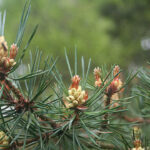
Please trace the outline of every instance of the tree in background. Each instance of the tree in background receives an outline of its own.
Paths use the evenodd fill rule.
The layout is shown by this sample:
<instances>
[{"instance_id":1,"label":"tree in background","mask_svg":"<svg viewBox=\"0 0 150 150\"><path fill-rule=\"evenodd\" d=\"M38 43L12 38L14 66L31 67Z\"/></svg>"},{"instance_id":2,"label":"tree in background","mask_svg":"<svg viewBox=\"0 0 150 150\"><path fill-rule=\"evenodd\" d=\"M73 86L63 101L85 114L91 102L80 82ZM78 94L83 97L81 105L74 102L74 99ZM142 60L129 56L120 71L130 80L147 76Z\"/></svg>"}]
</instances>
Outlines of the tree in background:
<instances>
[{"instance_id":1,"label":"tree in background","mask_svg":"<svg viewBox=\"0 0 150 150\"><path fill-rule=\"evenodd\" d=\"M132 62L142 62L144 58L140 43L142 38L148 31L149 24L150 20L149 15L149 0L139 1L130 0L124 1L117 0L109 1L101 1L97 0L93 1L88 0L84 1L74 0L64 0L63 2L58 0L50 0L46 1L40 0L38 1L32 1L32 11L27 32L28 33L30 32L30 28L35 22L39 24L38 37L37 35L33 42L33 46L39 46L46 56L49 52L55 56L57 55L62 56L64 52L64 46L71 54L77 46L79 56L84 55L86 58L89 54L94 61L95 59L95 64L107 63L108 64L114 63L118 63L122 66L126 67ZM2 2L5 9L7 9L8 17L6 21L8 26L8 33L15 29L15 31L17 30L16 26L21 8L20 6L23 6L23 1L17 0L10 1L6 0ZM11 41L14 37L15 32L10 35L6 33L6 37ZM146 56L148 56L150 52L146 52ZM61 57L62 61L65 60ZM139 61L139 55L141 59ZM15 18L11 15L16 16ZM61 68L63 66L60 64Z\"/></svg>"},{"instance_id":2,"label":"tree in background","mask_svg":"<svg viewBox=\"0 0 150 150\"><path fill-rule=\"evenodd\" d=\"M100 13L108 19L109 18L114 23L114 27L111 31L110 29L109 31L111 38L120 42L122 46L122 50L121 57L128 64L127 60L134 60L136 64L140 64L143 60L149 59L149 52L146 52L142 51L141 44L141 40L144 38L149 37L149 33L150 33L149 29L150 21L150 8L150 1L146 0L142 1L138 0L137 1L133 0L127 0L123 1L117 0L108 0L103 3L103 5L99 5L99 9ZM139 59L139 57L143 57L143 59Z\"/></svg>"}]
</instances>

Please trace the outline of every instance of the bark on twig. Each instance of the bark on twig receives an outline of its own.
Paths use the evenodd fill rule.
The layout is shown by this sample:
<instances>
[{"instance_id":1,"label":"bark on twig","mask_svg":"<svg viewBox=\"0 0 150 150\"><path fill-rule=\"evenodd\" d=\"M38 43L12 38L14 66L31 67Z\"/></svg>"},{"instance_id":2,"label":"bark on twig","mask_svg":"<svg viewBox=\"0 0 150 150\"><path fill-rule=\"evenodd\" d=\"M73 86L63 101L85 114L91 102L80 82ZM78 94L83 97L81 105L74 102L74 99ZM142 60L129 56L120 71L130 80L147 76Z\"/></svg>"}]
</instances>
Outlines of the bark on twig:
<instances>
[{"instance_id":1,"label":"bark on twig","mask_svg":"<svg viewBox=\"0 0 150 150\"><path fill-rule=\"evenodd\" d=\"M9 80L5 79L4 82L4 84L10 88L10 89L15 95L18 99L20 101L26 101L26 100L23 96L21 92L18 90L20 89L18 89L13 85L12 84Z\"/></svg>"},{"instance_id":2,"label":"bark on twig","mask_svg":"<svg viewBox=\"0 0 150 150\"><path fill-rule=\"evenodd\" d=\"M121 116L121 119L123 119L129 122L133 122L144 123L150 123L150 119L138 118L139 117L133 118L126 116Z\"/></svg>"},{"instance_id":3,"label":"bark on twig","mask_svg":"<svg viewBox=\"0 0 150 150\"><path fill-rule=\"evenodd\" d=\"M102 127L102 128L106 128L108 124L108 118L109 114L107 113L106 113L103 118L104 120ZM107 95L107 98L105 102L105 109L109 109L110 101L111 103L111 96L109 95Z\"/></svg>"}]
</instances>

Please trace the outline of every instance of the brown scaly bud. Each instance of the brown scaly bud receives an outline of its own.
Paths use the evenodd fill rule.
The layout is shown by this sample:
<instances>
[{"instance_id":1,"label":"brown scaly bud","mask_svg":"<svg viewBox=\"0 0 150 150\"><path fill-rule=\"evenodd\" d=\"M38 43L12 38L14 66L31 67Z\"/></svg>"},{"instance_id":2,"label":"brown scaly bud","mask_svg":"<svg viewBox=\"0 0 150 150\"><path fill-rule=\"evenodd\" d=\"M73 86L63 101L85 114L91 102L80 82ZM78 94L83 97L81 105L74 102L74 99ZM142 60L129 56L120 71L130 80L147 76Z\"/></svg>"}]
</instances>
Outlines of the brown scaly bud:
<instances>
[{"instance_id":1,"label":"brown scaly bud","mask_svg":"<svg viewBox=\"0 0 150 150\"><path fill-rule=\"evenodd\" d=\"M113 76L115 76L119 78L120 77L120 74L118 74L120 70L120 67L118 65L116 65L113 70ZM118 75L117 74L118 74ZM117 75L117 76L116 75Z\"/></svg>"},{"instance_id":2,"label":"brown scaly bud","mask_svg":"<svg viewBox=\"0 0 150 150\"><path fill-rule=\"evenodd\" d=\"M64 98L64 103L67 109L68 108L76 108L82 110L87 108L83 106L88 98L88 93L86 91L82 90L82 88L83 87L79 86L80 78L78 75L75 75L72 79L72 83L68 91L68 96Z\"/></svg>"},{"instance_id":3,"label":"brown scaly bud","mask_svg":"<svg viewBox=\"0 0 150 150\"><path fill-rule=\"evenodd\" d=\"M101 69L98 67L94 69L94 74L96 82L95 80L95 86L98 87L96 86L100 87L102 83L101 76Z\"/></svg>"},{"instance_id":4,"label":"brown scaly bud","mask_svg":"<svg viewBox=\"0 0 150 150\"><path fill-rule=\"evenodd\" d=\"M0 66L3 66L4 63L7 58L6 57L2 57L0 60Z\"/></svg>"},{"instance_id":5,"label":"brown scaly bud","mask_svg":"<svg viewBox=\"0 0 150 150\"><path fill-rule=\"evenodd\" d=\"M96 79L99 78L100 78L101 73L101 69L98 67L94 69L94 75Z\"/></svg>"},{"instance_id":6,"label":"brown scaly bud","mask_svg":"<svg viewBox=\"0 0 150 150\"><path fill-rule=\"evenodd\" d=\"M2 58L3 57L7 57L8 53L7 48L8 50L7 42L5 40L4 36L0 36L0 57Z\"/></svg>"},{"instance_id":7,"label":"brown scaly bud","mask_svg":"<svg viewBox=\"0 0 150 150\"><path fill-rule=\"evenodd\" d=\"M16 56L18 52L18 48L16 44L12 44L10 50L10 59L15 59Z\"/></svg>"},{"instance_id":8,"label":"brown scaly bud","mask_svg":"<svg viewBox=\"0 0 150 150\"><path fill-rule=\"evenodd\" d=\"M11 68L10 67L10 66L8 58L6 60L5 58L4 65L5 69Z\"/></svg>"},{"instance_id":9,"label":"brown scaly bud","mask_svg":"<svg viewBox=\"0 0 150 150\"><path fill-rule=\"evenodd\" d=\"M2 57L7 57L8 55L8 51L7 50L8 48L7 43L4 38L4 36L0 36L0 59L4 58Z\"/></svg>"},{"instance_id":10,"label":"brown scaly bud","mask_svg":"<svg viewBox=\"0 0 150 150\"><path fill-rule=\"evenodd\" d=\"M81 78L77 75L73 76L75 77L72 77L71 81L72 79L72 86L71 84L70 88L76 88L77 89L79 85L80 79Z\"/></svg>"},{"instance_id":11,"label":"brown scaly bud","mask_svg":"<svg viewBox=\"0 0 150 150\"><path fill-rule=\"evenodd\" d=\"M4 54L4 50L2 49L0 49L0 60L3 58Z\"/></svg>"},{"instance_id":12,"label":"brown scaly bud","mask_svg":"<svg viewBox=\"0 0 150 150\"><path fill-rule=\"evenodd\" d=\"M14 59L9 59L9 63L10 67L13 67L16 63Z\"/></svg>"},{"instance_id":13,"label":"brown scaly bud","mask_svg":"<svg viewBox=\"0 0 150 150\"><path fill-rule=\"evenodd\" d=\"M131 149L133 150L143 150L145 149L141 147L141 139L140 141L141 134L141 130L138 126L134 126L133 129L134 136L134 140L133 145L134 143L134 148Z\"/></svg>"},{"instance_id":14,"label":"brown scaly bud","mask_svg":"<svg viewBox=\"0 0 150 150\"><path fill-rule=\"evenodd\" d=\"M4 73L4 74L8 72L16 63L14 60L17 54L18 50L17 46L14 44L11 45L9 56L11 57L8 57L8 52L7 48L8 50L7 42L5 40L4 36L0 36L0 72Z\"/></svg>"},{"instance_id":15,"label":"brown scaly bud","mask_svg":"<svg viewBox=\"0 0 150 150\"><path fill-rule=\"evenodd\" d=\"M131 149L133 150L145 150L145 149L141 147L141 140L135 140L133 144L134 144L134 148Z\"/></svg>"},{"instance_id":16,"label":"brown scaly bud","mask_svg":"<svg viewBox=\"0 0 150 150\"><path fill-rule=\"evenodd\" d=\"M120 69L118 65L116 66L115 66L113 71L113 75L116 76L113 80L109 86L106 90L107 94L112 96L114 94L119 91L123 84L120 78L120 75L118 74Z\"/></svg>"},{"instance_id":17,"label":"brown scaly bud","mask_svg":"<svg viewBox=\"0 0 150 150\"><path fill-rule=\"evenodd\" d=\"M134 146L136 147L132 148L132 150L145 150L145 149L141 147L141 141L139 140L135 140L134 142Z\"/></svg>"},{"instance_id":18,"label":"brown scaly bud","mask_svg":"<svg viewBox=\"0 0 150 150\"><path fill-rule=\"evenodd\" d=\"M112 95L111 99L111 103L113 103L111 106L111 108L114 108L119 106L121 104L117 103L119 102L119 95L120 94L116 93Z\"/></svg>"},{"instance_id":19,"label":"brown scaly bud","mask_svg":"<svg viewBox=\"0 0 150 150\"><path fill-rule=\"evenodd\" d=\"M138 126L134 126L133 128L134 136L135 139L140 139L141 134L141 130Z\"/></svg>"},{"instance_id":20,"label":"brown scaly bud","mask_svg":"<svg viewBox=\"0 0 150 150\"><path fill-rule=\"evenodd\" d=\"M4 57L2 58L2 62L3 64L5 69L7 70L14 66L16 63L14 60L15 59L11 59Z\"/></svg>"},{"instance_id":21,"label":"brown scaly bud","mask_svg":"<svg viewBox=\"0 0 150 150\"><path fill-rule=\"evenodd\" d=\"M7 135L2 131L0 131L0 149L3 150L7 149L9 145L9 139Z\"/></svg>"}]
</instances>

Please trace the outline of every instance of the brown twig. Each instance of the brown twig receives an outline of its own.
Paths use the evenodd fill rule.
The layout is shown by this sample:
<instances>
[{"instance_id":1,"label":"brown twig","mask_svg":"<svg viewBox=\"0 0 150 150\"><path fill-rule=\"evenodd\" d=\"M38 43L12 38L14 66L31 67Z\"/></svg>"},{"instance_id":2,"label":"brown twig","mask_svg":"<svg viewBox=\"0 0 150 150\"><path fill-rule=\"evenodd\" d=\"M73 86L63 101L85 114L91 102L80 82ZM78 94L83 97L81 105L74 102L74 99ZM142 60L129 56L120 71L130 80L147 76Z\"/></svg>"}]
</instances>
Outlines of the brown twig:
<instances>
[{"instance_id":1,"label":"brown twig","mask_svg":"<svg viewBox=\"0 0 150 150\"><path fill-rule=\"evenodd\" d=\"M102 142L98 142L96 143L100 146L99 147L103 149L107 149L108 150L108 149L112 150L116 148L115 147L113 144ZM93 148L92 144L93 146L93 143L87 143L89 144L86 143L88 147L89 148Z\"/></svg>"},{"instance_id":2,"label":"brown twig","mask_svg":"<svg viewBox=\"0 0 150 150\"><path fill-rule=\"evenodd\" d=\"M120 116L120 118L125 120L129 122L133 122L144 123L150 123L150 119L138 118L139 117L133 118L131 118L127 116Z\"/></svg>"},{"instance_id":3,"label":"brown twig","mask_svg":"<svg viewBox=\"0 0 150 150\"><path fill-rule=\"evenodd\" d=\"M18 102L16 104L17 106L20 102L22 106L24 106L23 103L25 103L25 104L29 102L27 99L25 99L21 92L18 90L20 89L18 89L14 86L12 84L9 80L5 79L4 82L5 86L9 87L9 88L15 95L18 99ZM58 123L57 125L56 122L45 116L40 115L38 116L41 120L45 121L49 121L51 125L53 128L57 128L58 127Z\"/></svg>"},{"instance_id":4,"label":"brown twig","mask_svg":"<svg viewBox=\"0 0 150 150\"><path fill-rule=\"evenodd\" d=\"M13 85L12 84L9 80L5 79L4 82L5 85L9 87L9 88L15 95L18 99L20 101L25 101L23 102L27 101L23 96L21 92L18 90L20 89L18 89Z\"/></svg>"},{"instance_id":5,"label":"brown twig","mask_svg":"<svg viewBox=\"0 0 150 150\"><path fill-rule=\"evenodd\" d=\"M42 115L38 115L39 118L43 121L48 121L54 130L55 129L59 127L61 126L59 125L54 121L51 119L47 117Z\"/></svg>"},{"instance_id":6,"label":"brown twig","mask_svg":"<svg viewBox=\"0 0 150 150\"><path fill-rule=\"evenodd\" d=\"M115 149L115 145L114 145L110 143L98 141L96 141L97 145L101 148L104 149L108 149L106 150L111 149ZM84 143L89 147L87 148L93 148L93 145L92 147L93 143L90 142L86 143L88 142ZM87 135L84 137L89 138L89 136Z\"/></svg>"},{"instance_id":7,"label":"brown twig","mask_svg":"<svg viewBox=\"0 0 150 150\"><path fill-rule=\"evenodd\" d=\"M115 146L113 144L101 142L97 142L100 146L101 148L106 149L115 149Z\"/></svg>"},{"instance_id":8,"label":"brown twig","mask_svg":"<svg viewBox=\"0 0 150 150\"><path fill-rule=\"evenodd\" d=\"M26 144L30 144L31 143L39 140L40 138L40 136L38 136L35 138L26 140ZM51 133L46 133L42 135L43 140L45 138L49 138L49 136L51 136L53 132L49 132ZM16 145L19 146L19 147L24 145L24 141L20 141L22 142L16 142Z\"/></svg>"},{"instance_id":9,"label":"brown twig","mask_svg":"<svg viewBox=\"0 0 150 150\"><path fill-rule=\"evenodd\" d=\"M109 109L109 107L111 100L111 95L107 95L107 98L105 102L105 109ZM106 128L108 123L108 115L109 117L108 113L106 113L103 118L104 120L103 124L104 123L102 126L104 128Z\"/></svg>"}]
</instances>

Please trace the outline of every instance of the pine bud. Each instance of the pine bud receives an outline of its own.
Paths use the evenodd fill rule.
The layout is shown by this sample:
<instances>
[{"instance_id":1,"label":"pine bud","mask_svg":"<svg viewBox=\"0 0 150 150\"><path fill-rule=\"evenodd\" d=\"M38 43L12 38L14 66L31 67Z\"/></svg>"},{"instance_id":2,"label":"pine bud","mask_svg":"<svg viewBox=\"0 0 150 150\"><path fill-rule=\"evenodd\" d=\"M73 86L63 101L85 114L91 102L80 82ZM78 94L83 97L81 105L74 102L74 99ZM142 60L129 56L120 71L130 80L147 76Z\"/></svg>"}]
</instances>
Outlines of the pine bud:
<instances>
[{"instance_id":1,"label":"pine bud","mask_svg":"<svg viewBox=\"0 0 150 150\"><path fill-rule=\"evenodd\" d=\"M76 91L76 90L77 89L73 88L69 90L68 91L69 95L73 95Z\"/></svg>"},{"instance_id":2,"label":"pine bud","mask_svg":"<svg viewBox=\"0 0 150 150\"><path fill-rule=\"evenodd\" d=\"M6 52L3 48L1 49L0 50L0 58L7 57L8 55L8 51L6 49Z\"/></svg>"},{"instance_id":3,"label":"pine bud","mask_svg":"<svg viewBox=\"0 0 150 150\"><path fill-rule=\"evenodd\" d=\"M95 80L95 87L98 87L96 86L100 87L102 83L102 81L101 80L97 80L96 82Z\"/></svg>"},{"instance_id":4,"label":"pine bud","mask_svg":"<svg viewBox=\"0 0 150 150\"><path fill-rule=\"evenodd\" d=\"M68 102L72 102L71 101L69 97L66 97L66 99Z\"/></svg>"},{"instance_id":5,"label":"pine bud","mask_svg":"<svg viewBox=\"0 0 150 150\"><path fill-rule=\"evenodd\" d=\"M2 131L0 131L0 149L2 150L6 149L9 145L9 139L7 135Z\"/></svg>"},{"instance_id":6,"label":"pine bud","mask_svg":"<svg viewBox=\"0 0 150 150\"><path fill-rule=\"evenodd\" d=\"M4 63L7 58L8 57L3 57L1 60L2 63Z\"/></svg>"},{"instance_id":7,"label":"pine bud","mask_svg":"<svg viewBox=\"0 0 150 150\"><path fill-rule=\"evenodd\" d=\"M73 103L74 105L78 105L78 101L76 100L74 100Z\"/></svg>"},{"instance_id":8,"label":"pine bud","mask_svg":"<svg viewBox=\"0 0 150 150\"><path fill-rule=\"evenodd\" d=\"M2 50L7 51L8 48L7 43L5 40L4 36L0 36L0 50L4 49Z\"/></svg>"},{"instance_id":9,"label":"pine bud","mask_svg":"<svg viewBox=\"0 0 150 150\"><path fill-rule=\"evenodd\" d=\"M72 79L72 86L71 84L70 89L73 88L78 89L79 84L80 80L80 77L78 75L74 75L76 76L72 77L71 81Z\"/></svg>"},{"instance_id":10,"label":"pine bud","mask_svg":"<svg viewBox=\"0 0 150 150\"><path fill-rule=\"evenodd\" d=\"M66 107L69 108L73 108L74 107L73 103L69 103L71 104L67 104Z\"/></svg>"},{"instance_id":11,"label":"pine bud","mask_svg":"<svg viewBox=\"0 0 150 150\"><path fill-rule=\"evenodd\" d=\"M84 99L82 99L81 102L83 104L87 101Z\"/></svg>"},{"instance_id":12,"label":"pine bud","mask_svg":"<svg viewBox=\"0 0 150 150\"><path fill-rule=\"evenodd\" d=\"M94 73L95 77L101 78L100 77L101 73L101 69L98 67L94 69Z\"/></svg>"},{"instance_id":13,"label":"pine bud","mask_svg":"<svg viewBox=\"0 0 150 150\"><path fill-rule=\"evenodd\" d=\"M65 98L63 98L64 103L67 109L68 108L76 108L80 107L81 110L83 107L82 103L83 104L84 104L88 98L88 94L83 90L82 89L81 85L80 87L79 84L80 79L78 75L77 75L73 77L72 80L72 84L69 89L68 92L69 96L68 96Z\"/></svg>"},{"instance_id":14,"label":"pine bud","mask_svg":"<svg viewBox=\"0 0 150 150\"><path fill-rule=\"evenodd\" d=\"M84 95L81 94L78 98L78 101L82 101L82 100L84 96Z\"/></svg>"},{"instance_id":15,"label":"pine bud","mask_svg":"<svg viewBox=\"0 0 150 150\"><path fill-rule=\"evenodd\" d=\"M76 91L74 94L74 96L77 100L78 96L79 98L80 92Z\"/></svg>"},{"instance_id":16,"label":"pine bud","mask_svg":"<svg viewBox=\"0 0 150 150\"><path fill-rule=\"evenodd\" d=\"M120 70L120 67L118 65L115 66L113 70L113 75L116 76L117 75L117 77L119 77L119 74L118 74ZM118 75L117 75L118 74Z\"/></svg>"},{"instance_id":17,"label":"pine bud","mask_svg":"<svg viewBox=\"0 0 150 150\"><path fill-rule=\"evenodd\" d=\"M7 43L4 38L4 36L0 36L0 71L4 73L9 71L16 63L14 60L14 58L15 58L18 51L18 49L16 45L14 44L13 43L10 49L10 57L8 57L8 50L7 50L8 48Z\"/></svg>"},{"instance_id":18,"label":"pine bud","mask_svg":"<svg viewBox=\"0 0 150 150\"><path fill-rule=\"evenodd\" d=\"M4 55L4 50L2 48L0 51L0 57L2 58Z\"/></svg>"},{"instance_id":19,"label":"pine bud","mask_svg":"<svg viewBox=\"0 0 150 150\"><path fill-rule=\"evenodd\" d=\"M81 93L82 96L84 96L86 92L83 90Z\"/></svg>"},{"instance_id":20,"label":"pine bud","mask_svg":"<svg viewBox=\"0 0 150 150\"><path fill-rule=\"evenodd\" d=\"M79 86L77 90L79 92L83 91L82 90L81 86Z\"/></svg>"},{"instance_id":21,"label":"pine bud","mask_svg":"<svg viewBox=\"0 0 150 150\"><path fill-rule=\"evenodd\" d=\"M7 69L10 67L9 60L7 59L5 59L4 63L4 67Z\"/></svg>"},{"instance_id":22,"label":"pine bud","mask_svg":"<svg viewBox=\"0 0 150 150\"><path fill-rule=\"evenodd\" d=\"M68 90L69 95L72 95L72 90Z\"/></svg>"},{"instance_id":23,"label":"pine bud","mask_svg":"<svg viewBox=\"0 0 150 150\"><path fill-rule=\"evenodd\" d=\"M69 99L72 101L75 99L73 95L72 97L70 94Z\"/></svg>"},{"instance_id":24,"label":"pine bud","mask_svg":"<svg viewBox=\"0 0 150 150\"><path fill-rule=\"evenodd\" d=\"M94 69L94 74L96 82L95 80L95 86L98 87L96 86L100 87L102 83L101 76L101 69L98 67Z\"/></svg>"},{"instance_id":25,"label":"pine bud","mask_svg":"<svg viewBox=\"0 0 150 150\"><path fill-rule=\"evenodd\" d=\"M12 68L16 63L14 60L15 59L9 59L9 63Z\"/></svg>"},{"instance_id":26,"label":"pine bud","mask_svg":"<svg viewBox=\"0 0 150 150\"><path fill-rule=\"evenodd\" d=\"M18 52L18 48L16 44L12 44L10 50L10 59L15 59L16 56Z\"/></svg>"}]
</instances>

